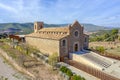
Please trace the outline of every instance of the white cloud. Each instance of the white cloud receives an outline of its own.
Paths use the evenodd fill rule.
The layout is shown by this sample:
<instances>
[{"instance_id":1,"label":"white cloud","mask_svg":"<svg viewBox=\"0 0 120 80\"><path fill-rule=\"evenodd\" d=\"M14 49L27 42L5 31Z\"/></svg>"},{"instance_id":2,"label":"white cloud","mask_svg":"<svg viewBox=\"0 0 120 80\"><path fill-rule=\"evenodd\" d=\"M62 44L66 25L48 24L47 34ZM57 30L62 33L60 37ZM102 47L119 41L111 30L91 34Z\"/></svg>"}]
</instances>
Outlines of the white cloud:
<instances>
[{"instance_id":1,"label":"white cloud","mask_svg":"<svg viewBox=\"0 0 120 80\"><path fill-rule=\"evenodd\" d=\"M10 6L0 3L0 8L2 8L8 11L10 11L16 13L17 13L17 10L14 8Z\"/></svg>"}]
</instances>

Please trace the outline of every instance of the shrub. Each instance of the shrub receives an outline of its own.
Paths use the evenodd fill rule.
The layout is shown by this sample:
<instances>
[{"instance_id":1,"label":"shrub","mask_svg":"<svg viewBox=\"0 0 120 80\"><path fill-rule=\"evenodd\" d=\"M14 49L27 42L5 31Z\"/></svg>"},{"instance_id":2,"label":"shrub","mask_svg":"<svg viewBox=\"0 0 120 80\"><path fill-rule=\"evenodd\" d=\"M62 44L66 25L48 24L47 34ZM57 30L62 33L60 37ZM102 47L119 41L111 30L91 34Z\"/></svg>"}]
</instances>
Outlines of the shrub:
<instances>
[{"instance_id":1,"label":"shrub","mask_svg":"<svg viewBox=\"0 0 120 80\"><path fill-rule=\"evenodd\" d=\"M66 74L70 77L74 74L72 72L70 69L68 69Z\"/></svg>"},{"instance_id":2,"label":"shrub","mask_svg":"<svg viewBox=\"0 0 120 80\"><path fill-rule=\"evenodd\" d=\"M82 80L81 76L75 74L75 76L74 74L71 78L71 80Z\"/></svg>"},{"instance_id":3,"label":"shrub","mask_svg":"<svg viewBox=\"0 0 120 80\"><path fill-rule=\"evenodd\" d=\"M53 54L49 56L49 64L53 66L54 67L56 65L58 56L58 53L53 53Z\"/></svg>"},{"instance_id":4,"label":"shrub","mask_svg":"<svg viewBox=\"0 0 120 80\"><path fill-rule=\"evenodd\" d=\"M60 69L60 71L61 71L70 77L72 78L69 80L85 80L85 78L75 74L74 76L72 72L72 71L66 67L64 66L63 65Z\"/></svg>"},{"instance_id":5,"label":"shrub","mask_svg":"<svg viewBox=\"0 0 120 80\"><path fill-rule=\"evenodd\" d=\"M63 65L60 69L60 72L61 70L64 74L65 73L67 72L67 68L64 66Z\"/></svg>"},{"instance_id":6,"label":"shrub","mask_svg":"<svg viewBox=\"0 0 120 80\"><path fill-rule=\"evenodd\" d=\"M101 53L104 53L105 49L103 46L97 46L96 49L98 51Z\"/></svg>"},{"instance_id":7,"label":"shrub","mask_svg":"<svg viewBox=\"0 0 120 80\"><path fill-rule=\"evenodd\" d=\"M83 76L81 79L82 80L86 80Z\"/></svg>"}]
</instances>

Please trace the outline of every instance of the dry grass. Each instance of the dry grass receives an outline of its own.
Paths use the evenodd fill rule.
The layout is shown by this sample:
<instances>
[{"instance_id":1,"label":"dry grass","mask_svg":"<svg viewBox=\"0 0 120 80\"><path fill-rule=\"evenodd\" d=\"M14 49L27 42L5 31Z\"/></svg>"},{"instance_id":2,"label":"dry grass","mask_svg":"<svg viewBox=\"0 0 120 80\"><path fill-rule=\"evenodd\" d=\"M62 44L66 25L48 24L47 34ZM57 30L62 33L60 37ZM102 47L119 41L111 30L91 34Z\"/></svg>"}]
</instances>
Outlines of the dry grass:
<instances>
[{"instance_id":1,"label":"dry grass","mask_svg":"<svg viewBox=\"0 0 120 80\"><path fill-rule=\"evenodd\" d=\"M54 71L51 69L52 68L48 66L43 63L41 62L43 61L37 61L35 58L31 57L28 55L22 53L18 50L13 48L6 44L2 43L0 43L0 46L4 48L6 50L4 51L10 52L8 54L10 55L8 56L15 57L16 62L20 65L22 65L22 60L23 62L22 58L23 60L24 58L24 66L21 66L36 76L37 79L35 80L65 80L62 78L61 77L58 73L57 71Z\"/></svg>"},{"instance_id":2,"label":"dry grass","mask_svg":"<svg viewBox=\"0 0 120 80\"><path fill-rule=\"evenodd\" d=\"M107 49L110 48L118 48L116 47L120 46L120 42L114 43L116 42L91 42L89 43L89 47L91 47L102 46Z\"/></svg>"},{"instance_id":3,"label":"dry grass","mask_svg":"<svg viewBox=\"0 0 120 80\"><path fill-rule=\"evenodd\" d=\"M96 46L102 46L107 50L105 51L111 54L113 54L120 55L120 42L90 42L89 46L90 48L94 48L95 50Z\"/></svg>"}]
</instances>

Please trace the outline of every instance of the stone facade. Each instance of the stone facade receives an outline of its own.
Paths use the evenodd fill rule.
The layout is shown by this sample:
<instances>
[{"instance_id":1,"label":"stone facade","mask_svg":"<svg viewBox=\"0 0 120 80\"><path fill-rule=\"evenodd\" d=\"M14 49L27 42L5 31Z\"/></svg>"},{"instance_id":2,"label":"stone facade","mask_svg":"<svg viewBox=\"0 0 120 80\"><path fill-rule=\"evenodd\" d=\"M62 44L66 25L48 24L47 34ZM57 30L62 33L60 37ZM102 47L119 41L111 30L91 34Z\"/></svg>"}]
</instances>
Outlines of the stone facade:
<instances>
[{"instance_id":1,"label":"stone facade","mask_svg":"<svg viewBox=\"0 0 120 80\"><path fill-rule=\"evenodd\" d=\"M58 40L46 39L39 38L31 37L27 37L26 39L27 43L31 45L40 50L40 52L44 53L48 55L52 54L53 53L58 53L59 55L59 41Z\"/></svg>"},{"instance_id":2,"label":"stone facade","mask_svg":"<svg viewBox=\"0 0 120 80\"><path fill-rule=\"evenodd\" d=\"M45 28L43 27L43 23L41 22L35 22L34 25L34 32L30 34L26 35L26 42L31 45L37 48L42 52L47 54L50 55L53 53L58 53L58 54L61 58L68 57L69 59L69 53L76 52L81 50L86 49L88 48L89 38L89 36L83 33L84 27L80 25L78 21L75 21L74 23L65 27L49 28Z\"/></svg>"}]
</instances>

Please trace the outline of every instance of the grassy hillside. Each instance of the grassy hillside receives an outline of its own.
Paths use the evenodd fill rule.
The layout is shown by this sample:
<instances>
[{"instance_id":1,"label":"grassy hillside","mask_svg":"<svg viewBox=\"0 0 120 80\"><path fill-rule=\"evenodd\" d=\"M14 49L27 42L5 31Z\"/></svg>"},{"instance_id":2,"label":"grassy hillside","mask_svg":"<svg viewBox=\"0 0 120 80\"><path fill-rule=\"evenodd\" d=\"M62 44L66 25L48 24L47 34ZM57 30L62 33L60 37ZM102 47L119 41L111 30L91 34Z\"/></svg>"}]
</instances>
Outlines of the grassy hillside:
<instances>
[{"instance_id":1,"label":"grassy hillside","mask_svg":"<svg viewBox=\"0 0 120 80\"><path fill-rule=\"evenodd\" d=\"M33 23L3 23L5 24L0 24L0 30L4 30L10 28L20 29L24 32L22 33L25 34L29 33L33 31Z\"/></svg>"},{"instance_id":2,"label":"grassy hillside","mask_svg":"<svg viewBox=\"0 0 120 80\"><path fill-rule=\"evenodd\" d=\"M27 34L33 32L33 23L1 23L0 26L0 30L2 31L9 28L21 29L23 31L22 34ZM89 32L94 31L96 31L106 29L104 27L91 24L82 24L84 27L85 31ZM44 24L45 27L56 27L65 26L69 24Z\"/></svg>"},{"instance_id":3,"label":"grassy hillside","mask_svg":"<svg viewBox=\"0 0 120 80\"><path fill-rule=\"evenodd\" d=\"M108 29L106 28L105 27L92 24L88 24L84 23L82 24L84 27L85 31L92 32L101 30Z\"/></svg>"}]
</instances>

